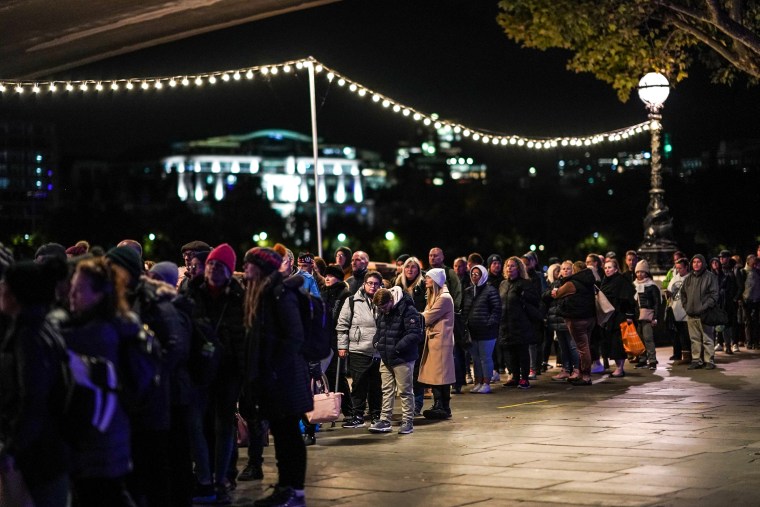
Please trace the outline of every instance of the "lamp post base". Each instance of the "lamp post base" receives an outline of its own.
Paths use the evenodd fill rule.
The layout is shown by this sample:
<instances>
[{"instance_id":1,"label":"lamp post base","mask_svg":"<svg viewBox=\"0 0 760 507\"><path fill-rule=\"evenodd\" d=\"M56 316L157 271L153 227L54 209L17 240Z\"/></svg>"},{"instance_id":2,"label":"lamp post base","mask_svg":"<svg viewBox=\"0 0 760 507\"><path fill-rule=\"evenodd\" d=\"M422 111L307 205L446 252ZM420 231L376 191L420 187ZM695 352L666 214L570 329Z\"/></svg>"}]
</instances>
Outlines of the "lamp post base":
<instances>
[{"instance_id":1,"label":"lamp post base","mask_svg":"<svg viewBox=\"0 0 760 507\"><path fill-rule=\"evenodd\" d=\"M673 245L655 245L647 246L643 245L638 249L637 253L640 259L646 259L650 268L650 274L654 276L666 274L673 266L673 254L678 250L674 243Z\"/></svg>"}]
</instances>

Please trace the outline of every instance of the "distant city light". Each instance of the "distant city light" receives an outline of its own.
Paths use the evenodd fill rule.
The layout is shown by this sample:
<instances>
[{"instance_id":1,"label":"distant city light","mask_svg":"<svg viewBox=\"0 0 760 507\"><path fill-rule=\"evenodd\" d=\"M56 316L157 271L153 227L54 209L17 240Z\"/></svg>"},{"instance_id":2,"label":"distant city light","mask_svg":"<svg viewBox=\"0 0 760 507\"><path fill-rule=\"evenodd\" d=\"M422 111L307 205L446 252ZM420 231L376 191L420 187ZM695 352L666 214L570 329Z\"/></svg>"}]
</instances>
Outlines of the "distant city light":
<instances>
[{"instance_id":1,"label":"distant city light","mask_svg":"<svg viewBox=\"0 0 760 507\"><path fill-rule=\"evenodd\" d=\"M154 233L150 233L148 236L148 238L150 241L154 241L156 239L156 235Z\"/></svg>"},{"instance_id":2,"label":"distant city light","mask_svg":"<svg viewBox=\"0 0 760 507\"><path fill-rule=\"evenodd\" d=\"M394 240L396 236L394 235L396 234L391 231L387 231L385 234L385 239L389 241L390 241Z\"/></svg>"},{"instance_id":3,"label":"distant city light","mask_svg":"<svg viewBox=\"0 0 760 507\"><path fill-rule=\"evenodd\" d=\"M529 248L531 252L532 251L536 251L537 248L535 244L531 244Z\"/></svg>"},{"instance_id":4,"label":"distant city light","mask_svg":"<svg viewBox=\"0 0 760 507\"><path fill-rule=\"evenodd\" d=\"M599 237L599 233L598 232L594 232L593 235L593 236L595 239Z\"/></svg>"},{"instance_id":5,"label":"distant city light","mask_svg":"<svg viewBox=\"0 0 760 507\"><path fill-rule=\"evenodd\" d=\"M337 236L337 240L340 242L345 242L347 238L346 234L342 233L339 233Z\"/></svg>"},{"instance_id":6,"label":"distant city light","mask_svg":"<svg viewBox=\"0 0 760 507\"><path fill-rule=\"evenodd\" d=\"M262 231L263 232L259 233L259 236L261 240L267 240L268 236L268 234L267 233Z\"/></svg>"}]
</instances>

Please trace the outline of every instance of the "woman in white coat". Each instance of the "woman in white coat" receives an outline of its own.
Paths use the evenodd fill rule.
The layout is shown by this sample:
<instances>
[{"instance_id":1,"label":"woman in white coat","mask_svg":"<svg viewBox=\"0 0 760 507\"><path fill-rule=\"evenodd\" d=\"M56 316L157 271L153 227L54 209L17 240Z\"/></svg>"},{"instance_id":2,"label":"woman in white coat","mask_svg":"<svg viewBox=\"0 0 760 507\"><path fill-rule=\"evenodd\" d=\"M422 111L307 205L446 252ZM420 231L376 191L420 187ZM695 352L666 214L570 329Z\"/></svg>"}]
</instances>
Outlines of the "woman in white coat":
<instances>
[{"instance_id":1,"label":"woman in white coat","mask_svg":"<svg viewBox=\"0 0 760 507\"><path fill-rule=\"evenodd\" d=\"M420 383L432 386L434 401L433 409L423 411L423 417L430 419L447 419L451 417L450 400L450 385L455 382L455 369L453 353L454 343L454 302L446 286L446 272L442 269L436 268L428 271L425 276L425 283L427 290L427 305L422 314L425 320L426 332L418 379Z\"/></svg>"}]
</instances>

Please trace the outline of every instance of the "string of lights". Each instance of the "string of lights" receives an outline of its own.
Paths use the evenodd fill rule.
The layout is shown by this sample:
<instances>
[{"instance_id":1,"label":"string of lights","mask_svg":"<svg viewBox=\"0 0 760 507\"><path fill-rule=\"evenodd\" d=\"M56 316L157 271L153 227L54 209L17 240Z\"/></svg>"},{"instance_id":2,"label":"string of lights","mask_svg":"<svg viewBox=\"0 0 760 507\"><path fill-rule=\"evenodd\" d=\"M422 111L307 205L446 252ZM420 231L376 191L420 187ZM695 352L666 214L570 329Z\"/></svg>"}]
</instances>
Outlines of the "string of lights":
<instances>
[{"instance_id":1,"label":"string of lights","mask_svg":"<svg viewBox=\"0 0 760 507\"><path fill-rule=\"evenodd\" d=\"M259 78L271 78L280 74L291 74L312 66L315 73L325 76L328 81L348 90L360 98L368 97L374 103L395 113L439 130L450 130L454 133L483 144L510 147L516 146L539 150L561 147L587 147L603 142L614 142L624 140L652 129L650 121L610 131L580 136L540 137L527 137L518 135L489 132L439 118L438 114L427 114L371 89L309 57L309 58L266 65L185 75L125 78L105 80L84 79L80 80L18 81L0 79L0 97L15 93L19 95L27 94L86 93L116 93L122 91L159 91L166 89L211 86L221 83L234 82Z\"/></svg>"}]
</instances>

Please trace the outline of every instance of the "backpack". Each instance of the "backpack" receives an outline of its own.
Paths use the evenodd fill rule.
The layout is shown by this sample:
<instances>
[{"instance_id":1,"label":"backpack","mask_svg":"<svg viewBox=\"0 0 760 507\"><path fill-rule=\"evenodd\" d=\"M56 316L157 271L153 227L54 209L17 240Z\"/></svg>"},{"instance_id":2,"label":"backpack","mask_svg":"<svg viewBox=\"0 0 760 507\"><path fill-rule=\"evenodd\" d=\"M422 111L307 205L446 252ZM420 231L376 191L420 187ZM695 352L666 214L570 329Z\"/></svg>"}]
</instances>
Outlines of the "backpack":
<instances>
[{"instance_id":1,"label":"backpack","mask_svg":"<svg viewBox=\"0 0 760 507\"><path fill-rule=\"evenodd\" d=\"M304 341L300 351L307 361L320 361L328 356L331 351L331 344L332 319L326 308L324 301L320 298L315 296L303 287L299 287L295 292L298 299L299 311L304 332ZM285 288L281 284L275 288L275 298L279 298Z\"/></svg>"},{"instance_id":2,"label":"backpack","mask_svg":"<svg viewBox=\"0 0 760 507\"><path fill-rule=\"evenodd\" d=\"M130 314L130 319L116 324L118 330L121 337L120 344L119 358L121 377L120 388L125 406L129 412L134 412L148 405L154 393L160 389L163 362L161 345L153 332L147 325L141 324L138 317L134 314Z\"/></svg>"}]
</instances>

